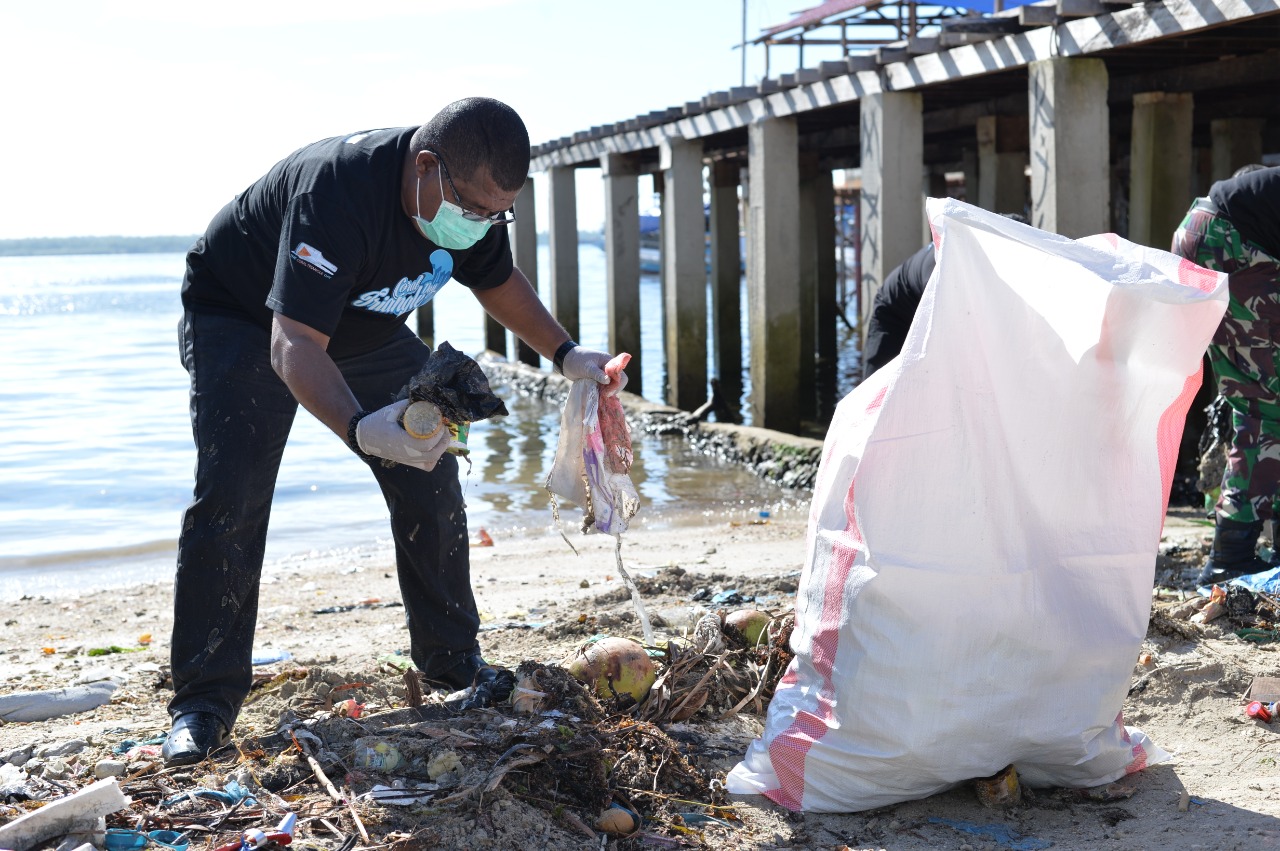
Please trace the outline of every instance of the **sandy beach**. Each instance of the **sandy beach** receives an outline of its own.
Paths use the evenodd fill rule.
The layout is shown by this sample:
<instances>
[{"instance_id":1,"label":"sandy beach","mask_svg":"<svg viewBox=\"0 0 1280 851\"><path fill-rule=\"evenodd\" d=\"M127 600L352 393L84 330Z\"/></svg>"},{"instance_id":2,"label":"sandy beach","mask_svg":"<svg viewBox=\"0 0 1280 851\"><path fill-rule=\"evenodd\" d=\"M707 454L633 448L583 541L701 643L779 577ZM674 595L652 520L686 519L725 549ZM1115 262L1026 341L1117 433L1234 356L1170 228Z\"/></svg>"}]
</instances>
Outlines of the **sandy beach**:
<instances>
[{"instance_id":1,"label":"sandy beach","mask_svg":"<svg viewBox=\"0 0 1280 851\"><path fill-rule=\"evenodd\" d=\"M719 811L703 806L761 728L762 714L750 707L723 721L708 707L685 722L663 725L707 798L663 785L680 781L658 771L653 790L631 791L627 800L649 817L639 835L618 841L592 829L593 813L549 804L512 769L484 795L445 805L381 806L360 798L355 809L328 801L312 775L276 732L282 721L315 718L349 728L345 742L390 720L383 737L412 730L402 671L407 640L389 553L303 559L273 567L263 583L257 647L265 655L285 650L292 658L257 667L259 684L234 729L237 746L194 768L164 770L145 747L129 756L113 753L125 741L141 743L165 731L171 588L165 582L79 597L23 599L6 608L0 650L0 693L59 688L111 676L121 684L106 705L73 716L0 726L0 759L24 764L27 790L57 797L89 784L103 760L127 761L121 783L135 804L108 819L113 826L194 825L192 849L222 845L244 828L272 822L286 807L300 810L299 846L336 849L344 836L356 836L359 847L538 848L660 847L866 849L982 848L1257 849L1280 847L1280 792L1276 727L1245 717L1244 698L1254 677L1277 674L1276 644L1249 644L1217 626L1153 620L1124 710L1126 721L1141 728L1174 757L1102 790L1025 789L1021 804L1007 809L985 808L969 784L923 800L847 815L793 814L762 798L730 796ZM474 583L485 622L481 639L489 661L513 669L525 662L559 662L594 634L640 636L639 622L615 568L612 538L572 535L578 556L557 535L547 535L472 547ZM774 612L790 608L804 558L804 519L799 512L760 524L727 520L631 531L624 539L624 562L635 574L659 638L681 635L712 594L730 591ZM440 730L451 730L460 763L449 781L464 789L494 775L486 734L528 723L506 706L460 712L428 693L418 725L441 750ZM235 777L260 790L261 808L208 830L221 806L200 800L166 811L157 804L166 791L220 787ZM1157 578L1185 575L1203 555L1206 529L1190 511L1171 512L1162 544ZM353 797L372 787L379 778L329 765L335 783ZM0 807L0 826L35 806L11 795ZM732 815L726 819L673 825L671 813ZM344 699L364 704L361 718L341 717ZM352 812L359 812L368 841L359 836ZM1156 609L1177 602L1175 594L1164 594Z\"/></svg>"}]
</instances>

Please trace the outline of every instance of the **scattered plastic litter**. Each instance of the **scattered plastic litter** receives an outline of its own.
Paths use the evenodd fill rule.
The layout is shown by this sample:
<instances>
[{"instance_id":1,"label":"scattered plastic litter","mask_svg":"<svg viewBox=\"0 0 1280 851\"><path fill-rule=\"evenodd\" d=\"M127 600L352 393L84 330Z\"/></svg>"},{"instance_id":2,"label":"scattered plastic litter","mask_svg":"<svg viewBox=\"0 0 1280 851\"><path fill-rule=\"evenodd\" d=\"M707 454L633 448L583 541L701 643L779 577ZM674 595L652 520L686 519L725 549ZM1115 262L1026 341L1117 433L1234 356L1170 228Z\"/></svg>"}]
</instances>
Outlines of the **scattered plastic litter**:
<instances>
[{"instance_id":1,"label":"scattered plastic litter","mask_svg":"<svg viewBox=\"0 0 1280 851\"><path fill-rule=\"evenodd\" d=\"M140 746L147 746L162 745L168 736L161 735L140 742L128 739L123 740L112 748L112 752L117 755L125 754Z\"/></svg>"},{"instance_id":2,"label":"scattered plastic litter","mask_svg":"<svg viewBox=\"0 0 1280 851\"><path fill-rule=\"evenodd\" d=\"M148 836L140 831L124 828L110 828L105 833L104 846L107 851L135 851L146 847L149 842Z\"/></svg>"},{"instance_id":3,"label":"scattered plastic litter","mask_svg":"<svg viewBox=\"0 0 1280 851\"><path fill-rule=\"evenodd\" d=\"M929 817L928 822L946 826L961 832L984 838L1017 851L1037 851L1051 847L1053 842L1031 838L1020 838L1005 825L998 824L978 825L971 822L937 817Z\"/></svg>"},{"instance_id":4,"label":"scattered plastic litter","mask_svg":"<svg viewBox=\"0 0 1280 851\"><path fill-rule=\"evenodd\" d=\"M703 813L689 812L687 813L678 813L686 825L707 824L712 824L734 829L738 829L741 825L724 819L718 818Z\"/></svg>"},{"instance_id":5,"label":"scattered plastic litter","mask_svg":"<svg viewBox=\"0 0 1280 851\"><path fill-rule=\"evenodd\" d=\"M1245 714L1249 717L1267 724L1273 720L1277 712L1278 704L1274 703L1269 704L1258 701L1253 701L1248 704L1245 710Z\"/></svg>"},{"instance_id":6,"label":"scattered plastic litter","mask_svg":"<svg viewBox=\"0 0 1280 851\"><path fill-rule=\"evenodd\" d=\"M182 851L190 846L190 841L186 834L170 830L151 830L147 835L151 842L163 848L171 849L171 851Z\"/></svg>"},{"instance_id":7,"label":"scattered plastic litter","mask_svg":"<svg viewBox=\"0 0 1280 851\"><path fill-rule=\"evenodd\" d=\"M28 785L28 775L19 767L10 763L0 764L0 803L10 800L17 801L31 800L35 798L35 792Z\"/></svg>"},{"instance_id":8,"label":"scattered plastic litter","mask_svg":"<svg viewBox=\"0 0 1280 851\"><path fill-rule=\"evenodd\" d=\"M91 829L99 819L128 807L132 800L123 794L115 777L97 781L67 797L46 803L39 809L29 812L6 824L0 826L0 848L19 849L31 849L52 838Z\"/></svg>"},{"instance_id":9,"label":"scattered plastic litter","mask_svg":"<svg viewBox=\"0 0 1280 851\"><path fill-rule=\"evenodd\" d=\"M274 832L269 833L257 828L243 831L240 841L219 847L215 851L254 851L269 845L282 846L291 844L296 823L296 814L288 813Z\"/></svg>"},{"instance_id":10,"label":"scattered plastic litter","mask_svg":"<svg viewBox=\"0 0 1280 851\"><path fill-rule=\"evenodd\" d=\"M92 648L86 651L86 655L92 657L102 656L114 654L137 652L144 648L128 648L115 645L110 645L105 647Z\"/></svg>"},{"instance_id":11,"label":"scattered plastic litter","mask_svg":"<svg viewBox=\"0 0 1280 851\"><path fill-rule=\"evenodd\" d=\"M498 702L507 700L515 686L515 676L511 671L488 666L479 670L475 677L472 694L462 701L460 708L465 711L469 709L489 707Z\"/></svg>"},{"instance_id":12,"label":"scattered plastic litter","mask_svg":"<svg viewBox=\"0 0 1280 851\"><path fill-rule=\"evenodd\" d=\"M112 693L116 690L118 684L109 680L84 685L44 691L19 692L0 697L0 722L26 722L41 721L91 710L110 701Z\"/></svg>"},{"instance_id":13,"label":"scattered plastic litter","mask_svg":"<svg viewBox=\"0 0 1280 851\"><path fill-rule=\"evenodd\" d=\"M434 797L434 793L439 789L439 784L431 783L420 783L413 787L397 787L382 785L375 785L365 797L372 802L380 805L409 806L428 802Z\"/></svg>"},{"instance_id":14,"label":"scattered plastic litter","mask_svg":"<svg viewBox=\"0 0 1280 851\"><path fill-rule=\"evenodd\" d=\"M257 666L271 664L290 660L294 657L290 651L265 648L252 653L252 665Z\"/></svg>"},{"instance_id":15,"label":"scattered plastic litter","mask_svg":"<svg viewBox=\"0 0 1280 851\"><path fill-rule=\"evenodd\" d=\"M181 802L195 798L203 798L216 801L225 805L230 806L243 801L245 806L254 806L257 802L249 790L235 780L229 780L221 790L200 787L185 791L166 799L161 802L160 807L169 807Z\"/></svg>"}]
</instances>

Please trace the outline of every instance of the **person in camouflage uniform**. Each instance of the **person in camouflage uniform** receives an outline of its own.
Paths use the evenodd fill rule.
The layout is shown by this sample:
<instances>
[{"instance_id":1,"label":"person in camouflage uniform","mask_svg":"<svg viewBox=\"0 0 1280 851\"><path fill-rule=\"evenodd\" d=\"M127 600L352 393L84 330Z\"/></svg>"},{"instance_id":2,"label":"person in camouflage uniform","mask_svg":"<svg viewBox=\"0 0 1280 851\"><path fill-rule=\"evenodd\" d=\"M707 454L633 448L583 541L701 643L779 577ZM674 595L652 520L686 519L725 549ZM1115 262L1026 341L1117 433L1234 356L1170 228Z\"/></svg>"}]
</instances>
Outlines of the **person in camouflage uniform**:
<instances>
[{"instance_id":1,"label":"person in camouflage uniform","mask_svg":"<svg viewBox=\"0 0 1280 851\"><path fill-rule=\"evenodd\" d=\"M1257 541L1266 520L1278 519L1274 506L1280 487L1280 258L1280 168L1244 167L1229 179L1213 184L1208 197L1196 199L1173 237L1173 252L1201 266L1228 274L1229 306L1208 350L1219 394L1231 410L1231 431L1220 495L1215 507L1215 535L1210 555L1198 579L1199 585L1220 582L1270 568L1256 553Z\"/></svg>"}]
</instances>

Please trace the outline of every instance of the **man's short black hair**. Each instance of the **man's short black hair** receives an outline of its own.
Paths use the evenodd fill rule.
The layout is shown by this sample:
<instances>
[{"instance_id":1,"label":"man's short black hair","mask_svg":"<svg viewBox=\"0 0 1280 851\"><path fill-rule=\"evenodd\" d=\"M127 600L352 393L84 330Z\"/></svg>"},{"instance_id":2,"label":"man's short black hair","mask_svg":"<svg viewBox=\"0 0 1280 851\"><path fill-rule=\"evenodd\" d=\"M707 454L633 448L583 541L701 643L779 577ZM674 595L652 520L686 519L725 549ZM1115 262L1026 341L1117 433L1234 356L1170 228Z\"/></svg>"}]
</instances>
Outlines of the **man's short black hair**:
<instances>
[{"instance_id":1,"label":"man's short black hair","mask_svg":"<svg viewBox=\"0 0 1280 851\"><path fill-rule=\"evenodd\" d=\"M468 180L474 177L482 166L487 166L494 181L502 190L515 191L523 187L528 176L530 149L528 132L521 118L511 107L497 100L483 97L470 97L451 103L415 132L411 144L415 154L424 150L436 153L445 161L446 167L453 176Z\"/></svg>"}]
</instances>

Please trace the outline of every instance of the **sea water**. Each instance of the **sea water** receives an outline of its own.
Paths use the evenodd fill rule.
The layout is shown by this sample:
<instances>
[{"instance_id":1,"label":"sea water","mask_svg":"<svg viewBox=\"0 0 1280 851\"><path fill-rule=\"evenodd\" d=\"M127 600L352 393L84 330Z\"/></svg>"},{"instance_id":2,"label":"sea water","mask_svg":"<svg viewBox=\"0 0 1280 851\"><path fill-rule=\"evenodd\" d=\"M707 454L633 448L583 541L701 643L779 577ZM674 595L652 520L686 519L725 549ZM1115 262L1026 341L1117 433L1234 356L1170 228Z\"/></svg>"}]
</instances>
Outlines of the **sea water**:
<instances>
[{"instance_id":1,"label":"sea water","mask_svg":"<svg viewBox=\"0 0 1280 851\"><path fill-rule=\"evenodd\" d=\"M28 594L55 594L172 578L180 516L191 495L195 455L188 415L188 381L176 348L182 254L0 257L0 601ZM267 549L267 561L389 547L388 512L369 471L317 420L300 410L284 455L274 499ZM554 403L514 396L500 388L511 416L472 425L469 463L461 472L471 528L485 527L494 538L555 533L544 482L555 453L560 414ZM701 518L742 519L795 502L798 497L740 468L696 453L681 439L637 435L633 477L643 503L636 524L675 524ZM472 355L483 349L483 313L467 289L451 282L434 300L436 338ZM584 344L605 347L604 255L597 245L581 245L580 335ZM665 381L660 321L645 320L642 342L645 387L660 388ZM661 290L656 278L645 276L641 288L642 316L661 317Z\"/></svg>"}]
</instances>

